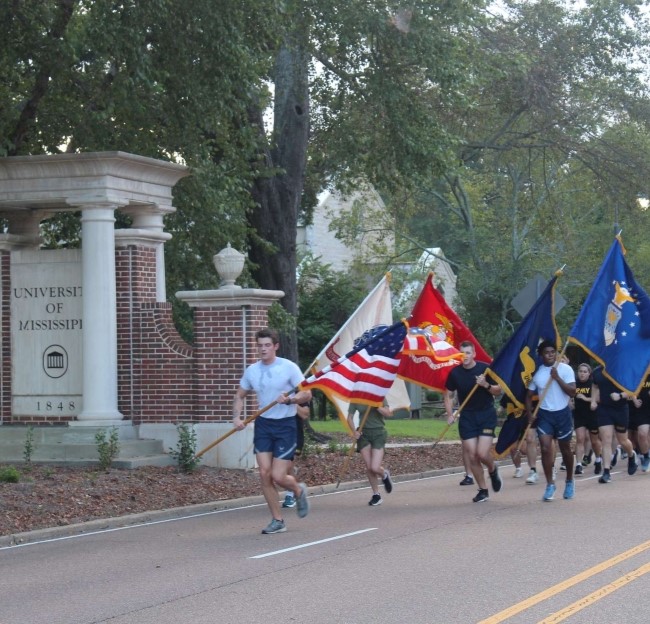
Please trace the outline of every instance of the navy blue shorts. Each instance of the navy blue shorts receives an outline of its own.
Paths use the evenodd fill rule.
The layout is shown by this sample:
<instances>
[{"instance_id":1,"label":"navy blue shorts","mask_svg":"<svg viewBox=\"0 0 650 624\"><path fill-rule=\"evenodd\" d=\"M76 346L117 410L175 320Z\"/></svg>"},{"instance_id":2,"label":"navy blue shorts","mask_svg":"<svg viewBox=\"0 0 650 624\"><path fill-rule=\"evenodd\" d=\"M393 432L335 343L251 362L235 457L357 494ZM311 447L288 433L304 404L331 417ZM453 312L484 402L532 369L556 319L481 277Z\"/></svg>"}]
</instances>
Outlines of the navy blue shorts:
<instances>
[{"instance_id":1,"label":"navy blue shorts","mask_svg":"<svg viewBox=\"0 0 650 624\"><path fill-rule=\"evenodd\" d=\"M293 461L297 446L297 425L295 416L279 419L269 419L261 416L255 420L254 437L254 453L272 453L274 458Z\"/></svg>"},{"instance_id":2,"label":"navy blue shorts","mask_svg":"<svg viewBox=\"0 0 650 624\"><path fill-rule=\"evenodd\" d=\"M497 416L496 411L492 408L478 411L462 411L458 422L459 433L461 440L473 439L482 436L487 436L494 437L497 423Z\"/></svg>"},{"instance_id":3,"label":"navy blue shorts","mask_svg":"<svg viewBox=\"0 0 650 624\"><path fill-rule=\"evenodd\" d=\"M573 420L571 410L568 406L562 410L552 411L546 410L539 408L537 418L537 428L538 436L545 435L549 435L559 440L570 439L573 433Z\"/></svg>"}]
</instances>

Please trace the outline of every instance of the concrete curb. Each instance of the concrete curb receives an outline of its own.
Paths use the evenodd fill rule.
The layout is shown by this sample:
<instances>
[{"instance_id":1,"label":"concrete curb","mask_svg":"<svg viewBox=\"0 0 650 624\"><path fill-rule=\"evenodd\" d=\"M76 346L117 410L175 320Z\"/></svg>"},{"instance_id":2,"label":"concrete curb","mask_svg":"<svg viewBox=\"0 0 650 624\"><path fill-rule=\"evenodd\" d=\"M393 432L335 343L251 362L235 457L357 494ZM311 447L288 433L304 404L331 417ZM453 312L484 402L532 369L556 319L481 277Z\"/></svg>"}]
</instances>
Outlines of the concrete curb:
<instances>
[{"instance_id":1,"label":"concrete curb","mask_svg":"<svg viewBox=\"0 0 650 624\"><path fill-rule=\"evenodd\" d=\"M0 548L25 544L57 538L62 538L143 524L149 522L172 520L178 518L255 505L266 504L263 495L235 499L231 499L161 510L144 512L111 518L93 520L83 523L40 529L31 531L0 536ZM309 495L319 495L362 488L369 486L367 480L341 483L338 489L335 483L309 487ZM395 483L457 473L464 473L464 467L455 467L410 474L391 476ZM496 463L502 466L502 461Z\"/></svg>"}]
</instances>

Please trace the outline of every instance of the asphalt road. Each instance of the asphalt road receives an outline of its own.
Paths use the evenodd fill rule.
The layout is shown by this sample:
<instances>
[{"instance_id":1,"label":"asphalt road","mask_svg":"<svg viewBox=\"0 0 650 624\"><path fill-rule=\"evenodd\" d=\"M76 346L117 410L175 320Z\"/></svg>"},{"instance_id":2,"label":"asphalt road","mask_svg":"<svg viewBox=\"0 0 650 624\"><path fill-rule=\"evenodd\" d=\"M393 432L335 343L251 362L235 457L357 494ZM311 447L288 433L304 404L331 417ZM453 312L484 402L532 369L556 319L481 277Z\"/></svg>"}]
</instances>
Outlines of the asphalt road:
<instances>
[{"instance_id":1,"label":"asphalt road","mask_svg":"<svg viewBox=\"0 0 650 624\"><path fill-rule=\"evenodd\" d=\"M398 483L380 507L368 507L369 489L354 489L311 497L311 514L301 521L291 509L286 517L288 530L285 534L260 535L269 518L266 505L255 505L61 538L44 535L42 541L0 548L0 624L178 624L267 624L274 621L321 624L450 623L512 624L568 621L574 624L647 622L650 616L650 474L616 472L610 485L599 484L589 468L578 482L575 500L561 499L564 473L558 474L558 494L552 503L541 502L543 487L512 478L512 467L502 467L504 489L484 503L471 503L475 488L458 486L458 473Z\"/></svg>"}]
</instances>

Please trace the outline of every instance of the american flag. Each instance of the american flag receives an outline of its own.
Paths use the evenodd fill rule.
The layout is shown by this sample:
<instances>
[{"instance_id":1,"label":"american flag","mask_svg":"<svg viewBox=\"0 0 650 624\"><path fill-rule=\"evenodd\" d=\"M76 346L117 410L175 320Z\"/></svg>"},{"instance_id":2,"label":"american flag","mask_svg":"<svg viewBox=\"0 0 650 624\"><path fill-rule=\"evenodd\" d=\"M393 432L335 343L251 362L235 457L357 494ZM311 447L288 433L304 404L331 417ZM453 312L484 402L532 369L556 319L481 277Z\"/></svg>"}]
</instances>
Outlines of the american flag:
<instances>
[{"instance_id":1,"label":"american flag","mask_svg":"<svg viewBox=\"0 0 650 624\"><path fill-rule=\"evenodd\" d=\"M357 341L354 349L327 367L306 379L300 386L301 390L317 388L347 400L370 405L381 405L396 377L407 332L407 326L400 321L389 327L379 326L365 332Z\"/></svg>"}]
</instances>

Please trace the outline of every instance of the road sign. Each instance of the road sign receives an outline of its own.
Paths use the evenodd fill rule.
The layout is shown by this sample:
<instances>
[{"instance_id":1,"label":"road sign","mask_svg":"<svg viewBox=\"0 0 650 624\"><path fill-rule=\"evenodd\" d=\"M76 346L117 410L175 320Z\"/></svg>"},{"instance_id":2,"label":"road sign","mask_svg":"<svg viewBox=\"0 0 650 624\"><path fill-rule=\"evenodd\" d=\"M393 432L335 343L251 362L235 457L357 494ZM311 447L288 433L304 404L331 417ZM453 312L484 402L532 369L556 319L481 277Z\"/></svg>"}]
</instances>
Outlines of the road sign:
<instances>
[{"instance_id":1,"label":"road sign","mask_svg":"<svg viewBox=\"0 0 650 624\"><path fill-rule=\"evenodd\" d=\"M511 303L515 310L523 317L527 314L547 286L548 282L542 275L537 274L516 294ZM556 314L566 305L566 301L556 290L554 297L555 306L554 313Z\"/></svg>"}]
</instances>

